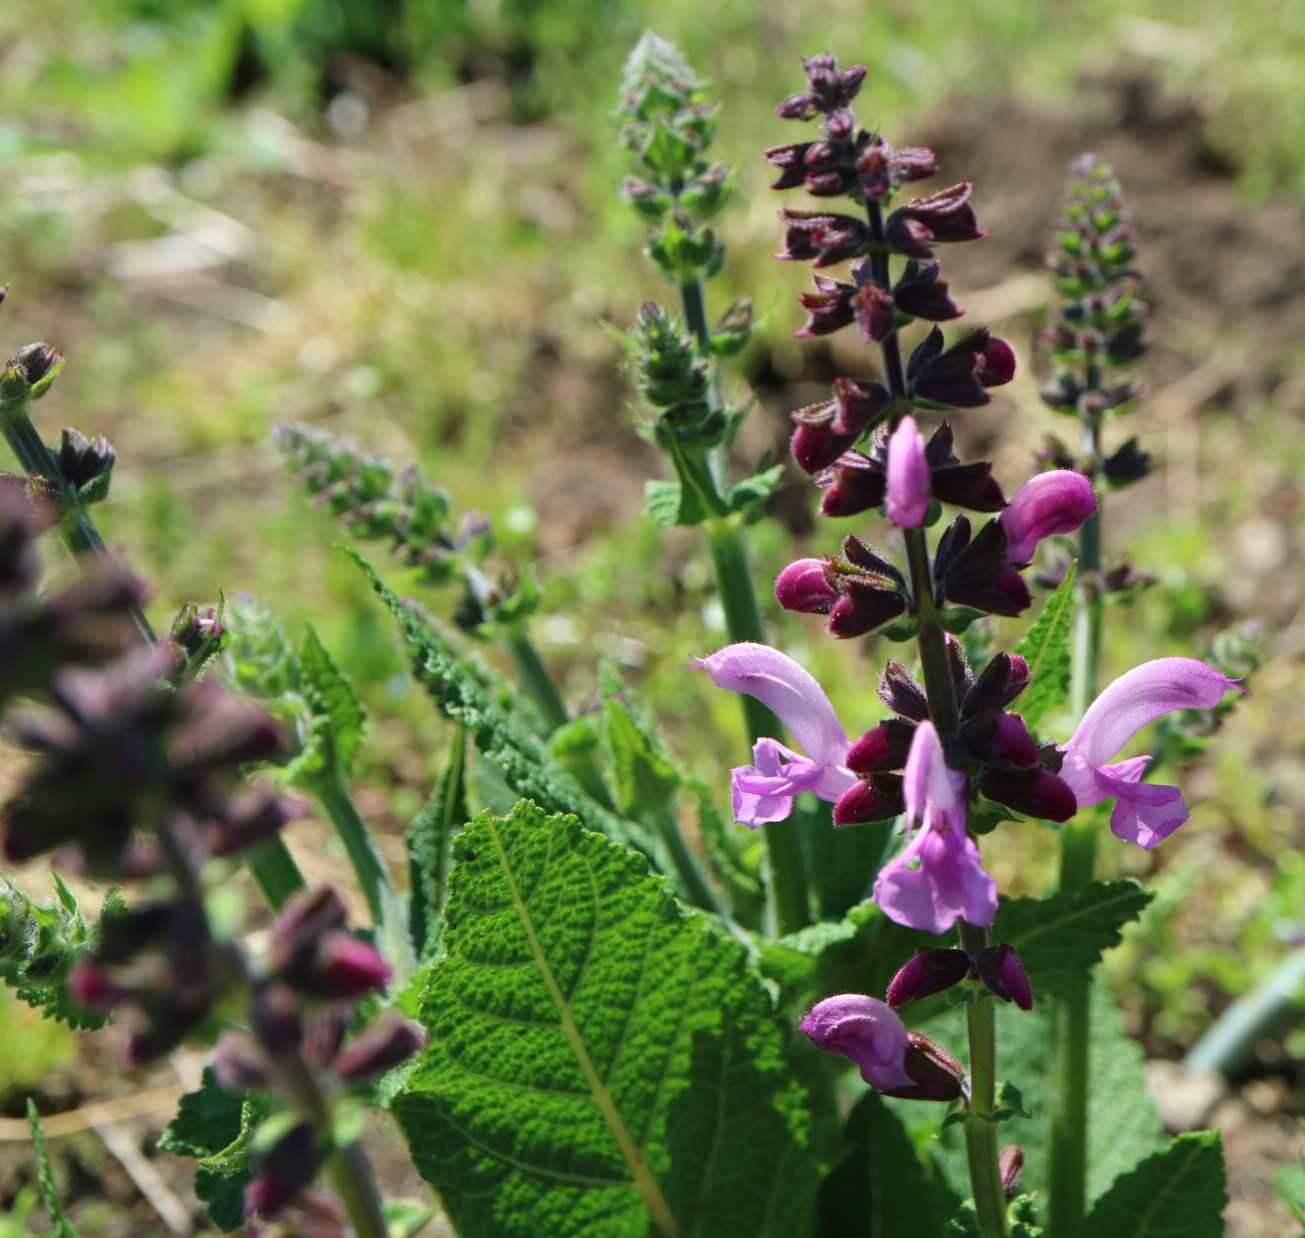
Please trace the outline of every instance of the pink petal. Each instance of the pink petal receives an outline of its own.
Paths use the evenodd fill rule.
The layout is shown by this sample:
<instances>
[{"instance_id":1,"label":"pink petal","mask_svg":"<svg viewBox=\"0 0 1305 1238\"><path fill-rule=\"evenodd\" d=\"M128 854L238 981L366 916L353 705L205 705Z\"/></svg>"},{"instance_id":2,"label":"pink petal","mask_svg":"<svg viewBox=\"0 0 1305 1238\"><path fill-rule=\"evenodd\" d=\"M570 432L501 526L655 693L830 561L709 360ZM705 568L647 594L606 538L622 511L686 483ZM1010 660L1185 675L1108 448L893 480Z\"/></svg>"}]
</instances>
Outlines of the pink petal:
<instances>
[{"instance_id":1,"label":"pink petal","mask_svg":"<svg viewBox=\"0 0 1305 1238\"><path fill-rule=\"evenodd\" d=\"M886 1090L913 1086L914 1081L904 1069L904 1060L911 1046L908 1034L899 1016L884 1002L860 994L844 994L828 998L816 1005L802 1020L800 1028L818 1048L848 1057L860 1067L863 1079L874 1088Z\"/></svg>"},{"instance_id":2,"label":"pink petal","mask_svg":"<svg viewBox=\"0 0 1305 1238\"><path fill-rule=\"evenodd\" d=\"M753 747L754 765L745 767L737 767L730 772L735 822L754 828L765 823L782 820L791 815L794 796L806 790L833 803L856 781L855 776L845 769L826 767L808 759L770 738L763 738Z\"/></svg>"},{"instance_id":3,"label":"pink petal","mask_svg":"<svg viewBox=\"0 0 1305 1238\"><path fill-rule=\"evenodd\" d=\"M1009 562L1023 565L1031 561L1039 541L1050 535L1075 531L1096 510L1097 502L1091 483L1082 475L1070 470L1054 470L1036 475L1016 491L998 518L1007 536Z\"/></svg>"},{"instance_id":4,"label":"pink petal","mask_svg":"<svg viewBox=\"0 0 1305 1238\"><path fill-rule=\"evenodd\" d=\"M1197 660L1183 657L1168 657L1147 662L1121 675L1101 693L1085 713L1074 734L1064 748L1067 755L1074 754L1088 766L1099 767L1110 761L1140 729L1167 713L1182 709L1209 709L1217 705L1226 691L1238 686L1217 670Z\"/></svg>"},{"instance_id":5,"label":"pink petal","mask_svg":"<svg viewBox=\"0 0 1305 1238\"><path fill-rule=\"evenodd\" d=\"M1097 770L1097 778L1106 796L1113 796L1116 802L1111 817L1111 831L1122 840L1132 842L1149 851L1171 834L1188 819L1189 815L1180 790L1174 787L1141 783Z\"/></svg>"},{"instance_id":6,"label":"pink petal","mask_svg":"<svg viewBox=\"0 0 1305 1238\"><path fill-rule=\"evenodd\" d=\"M740 642L728 646L704 659L695 660L693 668L705 668L716 686L750 695L771 709L788 730L799 748L819 765L841 766L850 744L826 695L812 676L788 656L768 646L751 642Z\"/></svg>"},{"instance_id":7,"label":"pink petal","mask_svg":"<svg viewBox=\"0 0 1305 1238\"><path fill-rule=\"evenodd\" d=\"M903 790L908 824L921 823L925 828L934 827L956 828L964 832L966 824L966 776L946 764L940 740L932 723L925 720L918 725L913 736L904 771Z\"/></svg>"},{"instance_id":8,"label":"pink petal","mask_svg":"<svg viewBox=\"0 0 1305 1238\"><path fill-rule=\"evenodd\" d=\"M918 528L923 524L930 504L930 474L925 453L925 442L913 418L905 415L888 440L886 468L886 503L888 518L900 528Z\"/></svg>"},{"instance_id":9,"label":"pink petal","mask_svg":"<svg viewBox=\"0 0 1305 1238\"><path fill-rule=\"evenodd\" d=\"M884 866L874 884L873 899L889 918L908 927L935 934L947 933L958 918L981 928L991 923L998 902L995 881L983 870L977 846L964 830L923 830L903 852ZM910 868L911 862L918 858L919 868Z\"/></svg>"}]
</instances>

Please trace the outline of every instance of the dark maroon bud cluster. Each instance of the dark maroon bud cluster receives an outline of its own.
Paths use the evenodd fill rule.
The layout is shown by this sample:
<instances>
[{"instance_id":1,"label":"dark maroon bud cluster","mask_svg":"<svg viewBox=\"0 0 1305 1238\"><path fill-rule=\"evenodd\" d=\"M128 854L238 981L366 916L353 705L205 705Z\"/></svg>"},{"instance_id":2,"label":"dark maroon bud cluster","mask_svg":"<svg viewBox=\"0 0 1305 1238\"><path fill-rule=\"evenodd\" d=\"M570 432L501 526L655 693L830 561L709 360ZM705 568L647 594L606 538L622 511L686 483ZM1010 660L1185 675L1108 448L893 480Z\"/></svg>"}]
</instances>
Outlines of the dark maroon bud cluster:
<instances>
[{"instance_id":1,"label":"dark maroon bud cluster","mask_svg":"<svg viewBox=\"0 0 1305 1238\"><path fill-rule=\"evenodd\" d=\"M1078 808L1071 789L1058 775L1062 756L1053 745L1037 746L1020 716L1006 711L1029 683L1029 669L1023 657L1002 652L995 655L976 678L957 641L949 637L947 647L955 697L959 705L960 729L948 742L950 763L970 771L970 784L987 799L1042 820L1065 821ZM851 743L844 763L860 780L835 803L835 825L887 820L903 811L901 780L917 724L930 718L926 692L900 661L889 659L879 687L879 696L894 714Z\"/></svg>"},{"instance_id":2,"label":"dark maroon bud cluster","mask_svg":"<svg viewBox=\"0 0 1305 1238\"><path fill-rule=\"evenodd\" d=\"M824 490L820 513L826 516L849 516L880 507L886 498L887 428L882 426L874 433L868 453L852 450L843 453L832 465L817 476L816 481ZM980 512L998 512L1007 504L989 462L962 463L953 450L953 433L949 422L943 421L926 443L925 455L930 475L930 491L941 502Z\"/></svg>"},{"instance_id":3,"label":"dark maroon bud cluster","mask_svg":"<svg viewBox=\"0 0 1305 1238\"><path fill-rule=\"evenodd\" d=\"M959 1063L938 1044L920 1033L908 1032L910 1046L903 1059L903 1068L914 1082L912 1086L884 1090L884 1094L904 1099L915 1099L946 1102L962 1099L966 1094L965 1072Z\"/></svg>"},{"instance_id":4,"label":"dark maroon bud cluster","mask_svg":"<svg viewBox=\"0 0 1305 1238\"><path fill-rule=\"evenodd\" d=\"M864 383L841 377L834 380L833 399L796 410L791 415L797 427L792 437L792 452L796 461L806 472L815 474L835 463L854 443L886 419L891 409L891 396L887 389L877 383Z\"/></svg>"},{"instance_id":5,"label":"dark maroon bud cluster","mask_svg":"<svg viewBox=\"0 0 1305 1238\"><path fill-rule=\"evenodd\" d=\"M76 845L86 871L99 876L141 875L136 833L174 827L211 854L224 855L263 840L296 814L292 803L266 792L236 796L235 785L240 765L277 756L286 751L283 733L270 716L209 680L172 689L163 682L176 663L167 646L141 647L100 667L64 666L50 681L48 706L11 717L8 729L20 745L38 757L26 776L21 797L7 814L3 846L6 857L18 862L65 845Z\"/></svg>"},{"instance_id":6,"label":"dark maroon bud cluster","mask_svg":"<svg viewBox=\"0 0 1305 1238\"><path fill-rule=\"evenodd\" d=\"M75 428L64 428L56 453L56 460L65 485L74 492L83 503L100 500L107 495L110 475L116 461L116 452L102 435L92 440Z\"/></svg>"},{"instance_id":7,"label":"dark maroon bud cluster","mask_svg":"<svg viewBox=\"0 0 1305 1238\"><path fill-rule=\"evenodd\" d=\"M973 957L961 948L922 947L895 974L888 987L886 999L889 1006L898 1007L948 989L968 978L978 978L993 995L1026 1011L1032 1009L1033 999L1028 979L1014 947L1004 943L987 947Z\"/></svg>"},{"instance_id":8,"label":"dark maroon bud cluster","mask_svg":"<svg viewBox=\"0 0 1305 1238\"><path fill-rule=\"evenodd\" d=\"M849 536L843 543L843 558L810 559L797 561L782 572L776 583L776 598L787 609L829 615L827 628L833 636L846 638L864 635L902 615L906 609L905 579L896 566L857 538Z\"/></svg>"}]
</instances>

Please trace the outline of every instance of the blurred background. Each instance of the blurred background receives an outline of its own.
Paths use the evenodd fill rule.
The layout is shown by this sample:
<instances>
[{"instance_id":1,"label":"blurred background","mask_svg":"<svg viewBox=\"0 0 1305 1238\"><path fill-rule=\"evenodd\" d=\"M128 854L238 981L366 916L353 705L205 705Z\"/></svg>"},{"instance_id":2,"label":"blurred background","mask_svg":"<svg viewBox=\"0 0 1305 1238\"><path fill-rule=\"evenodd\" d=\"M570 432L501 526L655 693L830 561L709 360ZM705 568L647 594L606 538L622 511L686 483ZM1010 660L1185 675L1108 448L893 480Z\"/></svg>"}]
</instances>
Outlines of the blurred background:
<instances>
[{"instance_id":1,"label":"blurred background","mask_svg":"<svg viewBox=\"0 0 1305 1238\"><path fill-rule=\"evenodd\" d=\"M96 511L107 540L153 585L152 615L161 627L180 603L250 592L290 628L309 617L370 700L374 721L357 796L371 822L395 836L425 796L447 736L424 697L410 693L389 627L355 568L331 550L340 529L296 492L269 435L277 422L307 422L423 470L493 522L503 556L536 564L545 599L535 638L576 708L594 692L596 652L655 700L669 745L724 794L725 769L743 758L733 701L707 700L680 668L723 641L723 622L696 536L660 533L641 517L643 483L662 463L638 433L619 331L646 299L675 300L642 254L643 226L617 195L626 167L613 120L623 59L647 26L678 44L724 108L714 155L738 168L737 192L716 223L729 250L710 311L752 295L765 329L734 369L736 399L756 401L736 449L742 464L783 450L790 409L822 397L833 374L868 371L852 341L794 342L806 272L772 262L780 238L761 149L798 138L772 105L802 85L799 57L824 50L872 68L857 109L893 142L935 147L945 183L970 179L985 242L946 251L946 274L968 315L1016 344L1022 372L1001 400L957 423L960 445L990 454L1009 492L1049 431L1070 434L1035 394L1049 370L1037 337L1053 295L1042 264L1070 158L1091 149L1115 166L1137 228L1153 346L1141 368L1149 396L1113 442L1136 431L1160 468L1109 507L1107 543L1156 579L1132 607L1110 614L1106 675L1155 655L1203 653L1219 633L1259 619L1267 652L1252 691L1185 779L1195 819L1155 855L1106 850L1104 865L1157 884L1161 896L1108 964L1130 1026L1147 1048L1170 1122L1224 1126L1232 1176L1231 1234L1293 1233L1281 1192L1305 1198L1297 1118L1305 1112L1304 1033L1294 992L1229 1089L1195 1090L1173 1067L1221 1011L1269 977L1305 942L1305 620L1301 616L1305 387L1305 10L1297 0L1085 0L1081 3L717 0L6 0L0 8L0 279L12 285L0 322L4 355L37 338L62 347L70 360L37 414L49 439L65 424L108 437L119 454L111 498ZM54 1111L159 1082L107 1077L108 1051L86 1050L0 995L0 1104L15 1117L29 1091ZM875 722L876 650L824 640L817 623L770 609L771 637L827 683L850 731ZM86 1234L157 1230L138 1181L90 1137L63 1141ZM758 575L767 579L798 553L824 553L842 531L814 528L810 485L796 472L752 534ZM1005 889L1037 891L1055 850L1034 825L994 836L993 867ZM0 1198L31 1159L9 1126L0 1131Z\"/></svg>"}]
</instances>

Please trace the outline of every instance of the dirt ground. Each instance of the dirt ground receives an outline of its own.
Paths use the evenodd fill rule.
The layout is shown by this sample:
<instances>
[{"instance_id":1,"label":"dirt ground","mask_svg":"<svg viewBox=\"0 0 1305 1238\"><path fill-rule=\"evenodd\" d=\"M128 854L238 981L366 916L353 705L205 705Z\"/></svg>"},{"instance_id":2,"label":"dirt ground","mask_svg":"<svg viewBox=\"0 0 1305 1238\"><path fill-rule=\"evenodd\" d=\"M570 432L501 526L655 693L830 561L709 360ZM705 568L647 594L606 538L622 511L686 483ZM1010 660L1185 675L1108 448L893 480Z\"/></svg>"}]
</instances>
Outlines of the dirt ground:
<instances>
[{"instance_id":1,"label":"dirt ground","mask_svg":"<svg viewBox=\"0 0 1305 1238\"><path fill-rule=\"evenodd\" d=\"M1074 115L1035 110L1014 101L948 104L918 126L908 140L936 148L946 177L975 181L980 222L992 231L986 242L947 250L946 272L972 317L1014 337L1028 356L1037 314L1048 304L1043 257L1070 158L1091 149L1113 164L1138 230L1155 345L1144 366L1152 396L1144 415L1168 463L1161 477L1172 517L1203 501L1188 482L1202 459L1202 417L1216 418L1221 441L1236 442L1236 429L1270 403L1282 427L1295 427L1305 415L1305 216L1287 203L1248 205L1238 197L1233 168L1205 142L1201 114L1140 78L1086 83ZM167 1091L194 1084L199 1062L190 1056L148 1075L122 1075L113 1034L88 1037L75 1067L37 1098L44 1113L67 1113L106 1099L157 1096L158 1106L114 1122L120 1133L107 1143L101 1129L122 1109L82 1111L83 1133L58 1142L70 1197L82 1209L90 1199L108 1203L85 1238L131 1238L165 1232L166 1195L187 1215L196 1208L188 1188L188 1166L149 1151L169 1113ZM1301 1142L1294 1117L1305 1110L1294 1065L1233 1090L1183 1079L1170 1064L1156 1063L1152 1077L1167 1120L1175 1130L1211 1122L1224 1127L1232 1201L1227 1215L1230 1238L1284 1238L1292 1225L1268 1185L1278 1168L1297 1161ZM1242 574L1222 587L1228 616L1259 614L1269 626L1281 697L1297 697L1305 638L1298 609L1305 547L1300 478L1270 468L1245 527L1228 531L1232 548L1248 547ZM542 527L576 539L589 527L633 517L650 463L636 443L624 450L589 440L586 451L603 453L602 486L577 486L562 469L540 477L534 493ZM787 413L850 364L841 344L819 343L756 360L756 384L763 411L749 426L741 450L783 441ZM562 356L542 382L571 401L577 426L586 423L583 403L621 390L614 370L589 371ZM968 422L969 441L1010 460L1026 458L1039 434L1010 428L1008 403ZM0 1144L0 1195L31 1166L27 1147L15 1138ZM798 482L779 501L796 528L809 524L810 493ZM1140 517L1126 498L1119 506L1121 527ZM1035 400L1028 384L1012 396L1018 403ZM1301 720L1299 704L1292 704L1283 728ZM422 1188L410 1182L394 1186L414 1197Z\"/></svg>"}]
</instances>

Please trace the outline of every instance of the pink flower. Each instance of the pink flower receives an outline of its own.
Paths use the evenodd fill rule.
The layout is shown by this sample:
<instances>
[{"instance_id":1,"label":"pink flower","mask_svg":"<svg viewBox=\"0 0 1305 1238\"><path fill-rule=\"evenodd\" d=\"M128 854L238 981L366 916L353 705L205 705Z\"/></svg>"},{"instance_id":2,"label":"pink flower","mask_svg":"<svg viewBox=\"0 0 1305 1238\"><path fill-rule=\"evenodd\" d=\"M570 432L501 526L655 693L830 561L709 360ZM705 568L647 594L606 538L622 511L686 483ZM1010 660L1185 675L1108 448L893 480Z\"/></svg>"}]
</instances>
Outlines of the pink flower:
<instances>
[{"instance_id":1,"label":"pink flower","mask_svg":"<svg viewBox=\"0 0 1305 1238\"><path fill-rule=\"evenodd\" d=\"M1141 728L1170 712L1182 709L1209 709L1218 704L1226 691L1239 686L1215 669L1199 661L1183 657L1167 657L1147 662L1125 673L1105 689L1086 711L1073 736L1063 747L1064 762L1059 775L1075 794L1080 809L1113 797L1115 801L1110 830L1118 837L1150 850L1177 829L1189 816L1179 788L1141 783L1150 757L1140 756L1108 764Z\"/></svg>"},{"instance_id":2,"label":"pink flower","mask_svg":"<svg viewBox=\"0 0 1305 1238\"><path fill-rule=\"evenodd\" d=\"M946 933L960 917L976 927L990 924L996 909L996 886L992 878L982 869L979 852L966 827L967 800L965 775L947 765L939 737L931 721L918 724L904 770L903 788L906 828L919 827L905 849L885 865L874 884L873 899L890 919L909 927L936 934Z\"/></svg>"},{"instance_id":3,"label":"pink flower","mask_svg":"<svg viewBox=\"0 0 1305 1238\"><path fill-rule=\"evenodd\" d=\"M1076 531L1097 509L1097 501L1092 485L1083 475L1069 470L1054 470L1036 475L1014 493L998 519L1007 535L1007 557L1012 564L1027 564L1031 561L1039 541L1051 535Z\"/></svg>"},{"instance_id":4,"label":"pink flower","mask_svg":"<svg viewBox=\"0 0 1305 1238\"><path fill-rule=\"evenodd\" d=\"M912 416L904 416L888 440L886 468L886 502L888 518L900 528L918 528L923 524L929 507L931 479L925 452L925 443Z\"/></svg>"},{"instance_id":5,"label":"pink flower","mask_svg":"<svg viewBox=\"0 0 1305 1238\"><path fill-rule=\"evenodd\" d=\"M843 1055L857 1064L866 1083L882 1091L911 1087L914 1081L905 1069L905 1059L912 1046L908 1033L898 1014L882 1001L864 995L844 994L822 1000L801 1020L800 1029L822 1050Z\"/></svg>"},{"instance_id":6,"label":"pink flower","mask_svg":"<svg viewBox=\"0 0 1305 1238\"><path fill-rule=\"evenodd\" d=\"M765 823L786 819L791 813L795 795L806 790L832 803L858 780L843 764L850 744L825 693L811 675L788 656L766 645L739 641L704 659L695 660L691 669L706 669L715 685L752 696L777 715L802 751L796 751L768 737L757 741L753 749L754 765L732 769L733 810L737 821L753 828Z\"/></svg>"}]
</instances>

